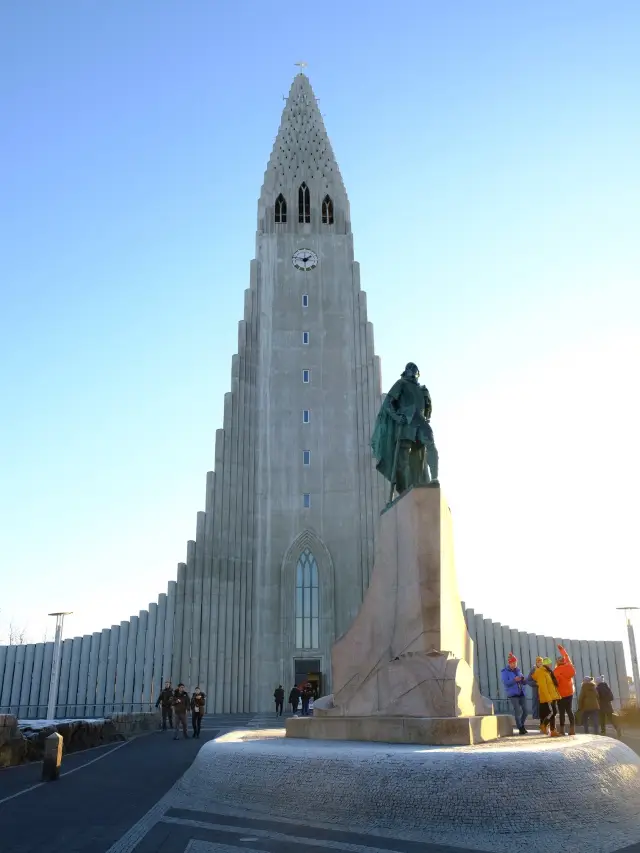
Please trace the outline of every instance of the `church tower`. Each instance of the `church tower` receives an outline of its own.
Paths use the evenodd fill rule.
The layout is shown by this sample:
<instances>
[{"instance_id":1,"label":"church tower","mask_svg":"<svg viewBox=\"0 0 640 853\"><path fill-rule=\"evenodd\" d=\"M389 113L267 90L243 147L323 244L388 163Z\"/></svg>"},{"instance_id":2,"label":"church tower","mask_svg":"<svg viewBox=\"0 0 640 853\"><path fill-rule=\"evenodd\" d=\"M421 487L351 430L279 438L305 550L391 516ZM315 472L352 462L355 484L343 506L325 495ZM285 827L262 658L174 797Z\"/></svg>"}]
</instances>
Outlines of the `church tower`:
<instances>
[{"instance_id":1,"label":"church tower","mask_svg":"<svg viewBox=\"0 0 640 853\"><path fill-rule=\"evenodd\" d=\"M358 612L373 563L375 525L383 502L383 487L370 452L370 437L381 398L380 370L354 253L347 193L310 83L303 73L296 75L285 106L258 203L256 253L239 330L238 353L232 360L232 391L225 396L224 425L216 434L215 473L208 474L206 512L199 514L196 541L189 544L187 562L178 566L172 676L194 687L198 682L208 695L211 712L264 711L272 708L274 687L315 678L322 694L331 690L330 648Z\"/></svg>"}]
</instances>

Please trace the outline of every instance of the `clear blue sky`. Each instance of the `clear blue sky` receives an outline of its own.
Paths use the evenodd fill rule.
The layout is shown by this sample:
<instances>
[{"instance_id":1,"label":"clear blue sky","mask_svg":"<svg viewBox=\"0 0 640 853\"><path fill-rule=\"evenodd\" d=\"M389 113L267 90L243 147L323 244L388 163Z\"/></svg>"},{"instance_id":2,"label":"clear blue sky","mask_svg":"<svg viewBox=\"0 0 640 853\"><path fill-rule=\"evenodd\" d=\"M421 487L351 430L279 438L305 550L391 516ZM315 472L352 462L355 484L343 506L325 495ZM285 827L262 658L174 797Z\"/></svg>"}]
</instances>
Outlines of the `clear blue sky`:
<instances>
[{"instance_id":1,"label":"clear blue sky","mask_svg":"<svg viewBox=\"0 0 640 853\"><path fill-rule=\"evenodd\" d=\"M12 620L41 641L50 609L74 609L68 633L89 632L130 617L164 590L194 533L230 373L254 243L257 197L296 60L305 59L350 196L356 249L387 386L410 358L418 363L432 394L444 485L454 516L461 593L477 611L524 630L581 638L623 638L623 623L614 606L640 603L638 381L640 362L640 157L640 3L629 2L433 2L286 4L97 0L80 3L5 3L0 14L0 95L3 117L0 193L1 588L0 637Z\"/></svg>"}]
</instances>

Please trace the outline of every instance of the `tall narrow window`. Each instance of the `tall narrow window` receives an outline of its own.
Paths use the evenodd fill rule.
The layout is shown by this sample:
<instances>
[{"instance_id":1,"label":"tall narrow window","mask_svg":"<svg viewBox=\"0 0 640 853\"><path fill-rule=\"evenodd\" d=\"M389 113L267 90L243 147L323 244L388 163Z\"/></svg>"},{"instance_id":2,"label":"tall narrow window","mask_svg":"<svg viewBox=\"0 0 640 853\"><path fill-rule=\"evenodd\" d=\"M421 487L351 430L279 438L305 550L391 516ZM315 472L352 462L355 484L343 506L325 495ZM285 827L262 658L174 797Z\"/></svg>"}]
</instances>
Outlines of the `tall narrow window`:
<instances>
[{"instance_id":1,"label":"tall narrow window","mask_svg":"<svg viewBox=\"0 0 640 853\"><path fill-rule=\"evenodd\" d=\"M303 383L309 383L310 381L310 370L306 369L303 369L302 374L302 379Z\"/></svg>"},{"instance_id":2,"label":"tall narrow window","mask_svg":"<svg viewBox=\"0 0 640 853\"><path fill-rule=\"evenodd\" d=\"M318 568L315 558L309 549L305 549L300 556L297 564L296 579L296 599L295 606L296 628L296 648L301 649L317 649L319 645L319 597Z\"/></svg>"},{"instance_id":3,"label":"tall narrow window","mask_svg":"<svg viewBox=\"0 0 640 853\"><path fill-rule=\"evenodd\" d=\"M309 298L308 294L303 294L302 297L302 307L306 309L309 305Z\"/></svg>"},{"instance_id":4,"label":"tall narrow window","mask_svg":"<svg viewBox=\"0 0 640 853\"><path fill-rule=\"evenodd\" d=\"M311 502L310 498L311 498L310 494L308 493L304 493L303 496L303 507L306 508L310 508Z\"/></svg>"},{"instance_id":5,"label":"tall narrow window","mask_svg":"<svg viewBox=\"0 0 640 853\"><path fill-rule=\"evenodd\" d=\"M303 465L306 466L310 466L311 456L311 451L309 450L303 450Z\"/></svg>"},{"instance_id":6,"label":"tall narrow window","mask_svg":"<svg viewBox=\"0 0 640 853\"><path fill-rule=\"evenodd\" d=\"M326 195L322 203L322 224L333 224L334 220L333 203L329 195Z\"/></svg>"},{"instance_id":7,"label":"tall narrow window","mask_svg":"<svg viewBox=\"0 0 640 853\"><path fill-rule=\"evenodd\" d=\"M302 341L303 345L308 345L309 343L309 332L307 331L303 331L302 336Z\"/></svg>"},{"instance_id":8,"label":"tall narrow window","mask_svg":"<svg viewBox=\"0 0 640 853\"><path fill-rule=\"evenodd\" d=\"M277 224L286 223L287 219L287 208L286 201L281 193L276 200L275 207L275 223Z\"/></svg>"},{"instance_id":9,"label":"tall narrow window","mask_svg":"<svg viewBox=\"0 0 640 853\"><path fill-rule=\"evenodd\" d=\"M306 424L310 423L310 410L303 410L303 414L302 419L304 424Z\"/></svg>"},{"instance_id":10,"label":"tall narrow window","mask_svg":"<svg viewBox=\"0 0 640 853\"><path fill-rule=\"evenodd\" d=\"M300 187L298 196L299 218L299 223L310 223L310 192L308 186L303 182Z\"/></svg>"}]
</instances>

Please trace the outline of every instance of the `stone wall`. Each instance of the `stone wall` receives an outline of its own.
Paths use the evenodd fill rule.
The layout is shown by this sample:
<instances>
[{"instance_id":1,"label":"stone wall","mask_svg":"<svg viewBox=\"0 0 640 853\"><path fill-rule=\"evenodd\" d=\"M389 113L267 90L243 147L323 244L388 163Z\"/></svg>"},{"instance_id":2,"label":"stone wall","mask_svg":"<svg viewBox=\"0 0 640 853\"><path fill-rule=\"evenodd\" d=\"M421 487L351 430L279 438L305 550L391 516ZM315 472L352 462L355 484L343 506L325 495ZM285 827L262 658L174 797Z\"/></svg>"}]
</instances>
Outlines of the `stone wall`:
<instances>
[{"instance_id":1,"label":"stone wall","mask_svg":"<svg viewBox=\"0 0 640 853\"><path fill-rule=\"evenodd\" d=\"M38 761L43 758L45 739L56 730L63 736L64 754L71 753L125 740L137 734L158 730L160 722L160 713L153 713L114 714L111 718L91 720L61 720L54 723L47 721L19 722L14 715L0 715L0 768L11 766L32 761Z\"/></svg>"}]
</instances>

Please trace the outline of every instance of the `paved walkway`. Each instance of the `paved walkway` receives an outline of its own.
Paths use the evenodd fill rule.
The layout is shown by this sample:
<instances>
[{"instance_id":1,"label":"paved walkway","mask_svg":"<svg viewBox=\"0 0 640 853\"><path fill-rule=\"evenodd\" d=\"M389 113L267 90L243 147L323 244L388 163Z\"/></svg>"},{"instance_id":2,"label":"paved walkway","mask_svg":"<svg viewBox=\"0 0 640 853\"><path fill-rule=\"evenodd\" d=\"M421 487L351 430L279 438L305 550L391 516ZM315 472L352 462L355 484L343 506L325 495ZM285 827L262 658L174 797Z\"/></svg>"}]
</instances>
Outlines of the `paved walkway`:
<instances>
[{"instance_id":1,"label":"paved walkway","mask_svg":"<svg viewBox=\"0 0 640 853\"><path fill-rule=\"evenodd\" d=\"M172 732L145 735L126 743L108 745L64 758L62 778L56 783L40 784L40 763L0 771L0 850L4 853L188 853L325 853L337 850L371 853L465 853L457 848L362 834L341 829L310 827L304 823L245 813L240 802L237 811L213 808L204 812L198 802L179 808L168 805L166 795L191 765L203 743L230 729L282 726L273 713L256 716L205 716L201 739L174 742ZM623 738L640 755L640 734ZM156 809L162 814L150 827L148 820ZM640 845L632 845L624 853L640 853ZM147 828L136 835L135 828L146 824Z\"/></svg>"}]
</instances>

